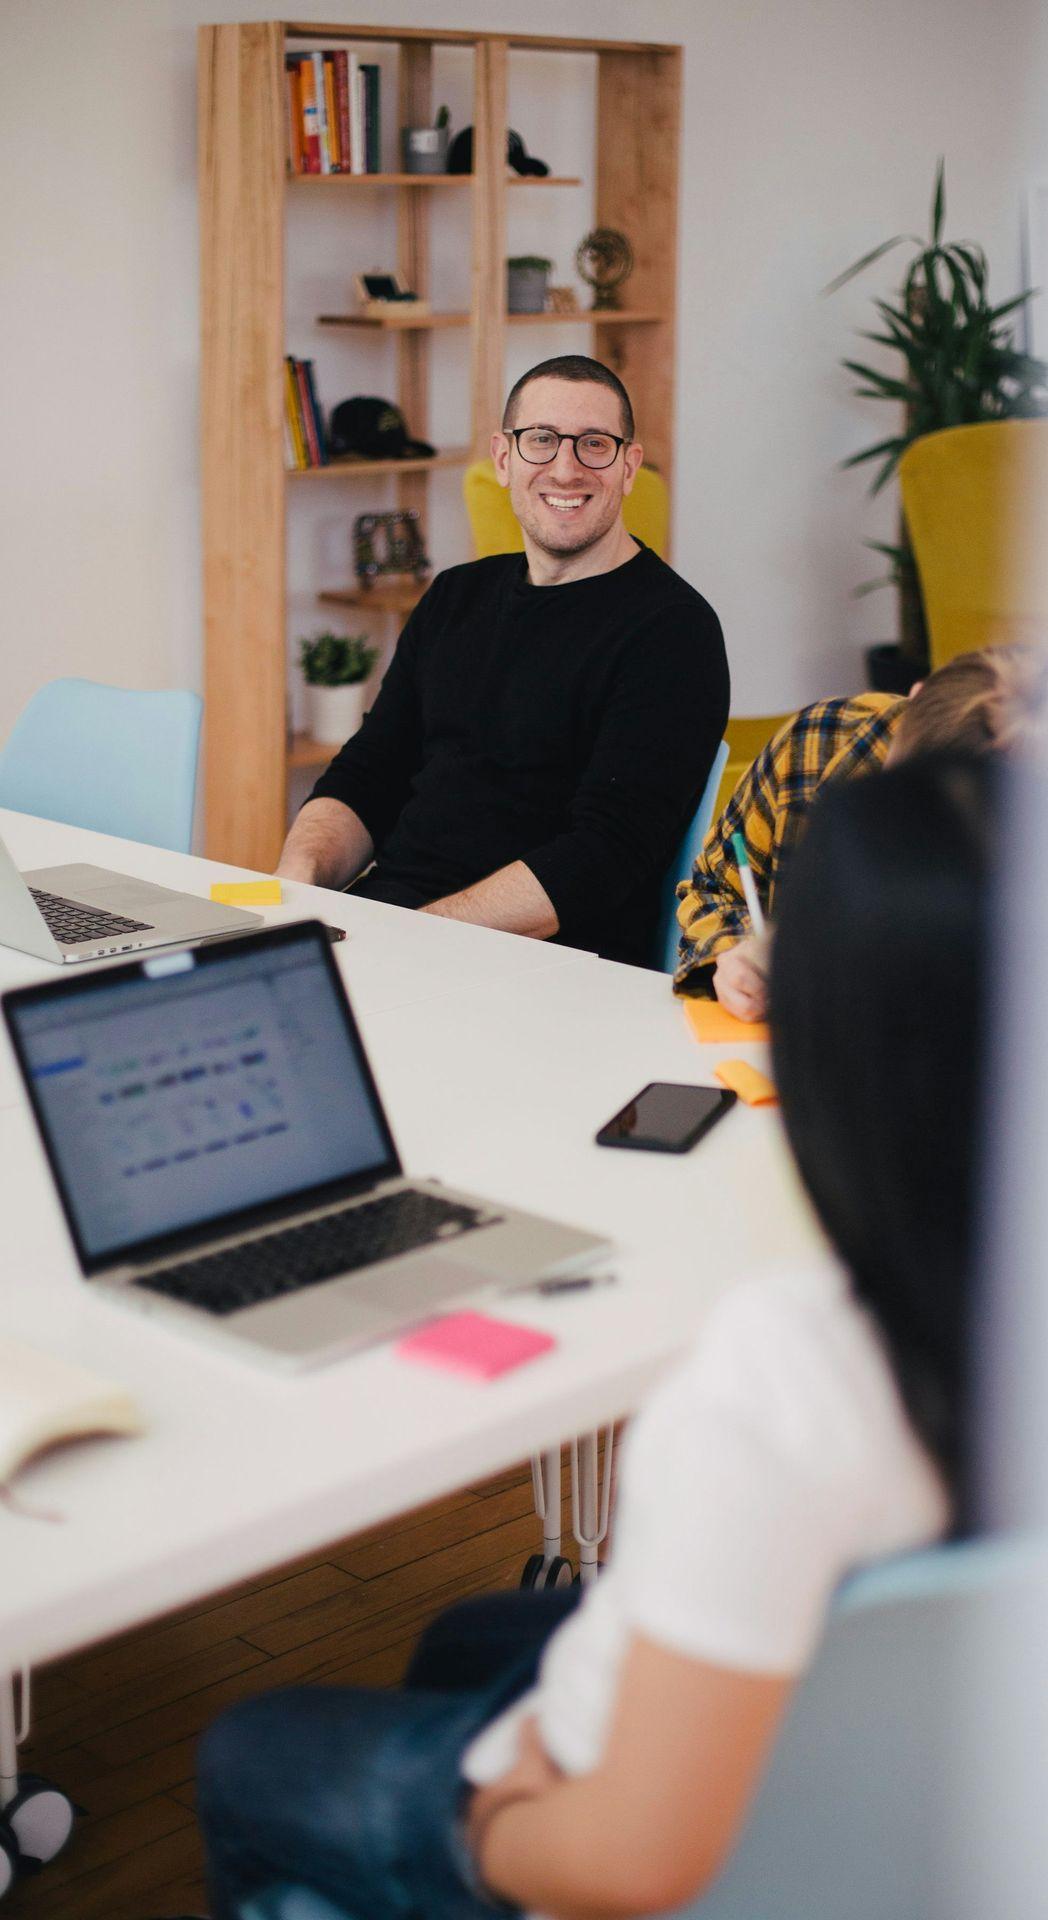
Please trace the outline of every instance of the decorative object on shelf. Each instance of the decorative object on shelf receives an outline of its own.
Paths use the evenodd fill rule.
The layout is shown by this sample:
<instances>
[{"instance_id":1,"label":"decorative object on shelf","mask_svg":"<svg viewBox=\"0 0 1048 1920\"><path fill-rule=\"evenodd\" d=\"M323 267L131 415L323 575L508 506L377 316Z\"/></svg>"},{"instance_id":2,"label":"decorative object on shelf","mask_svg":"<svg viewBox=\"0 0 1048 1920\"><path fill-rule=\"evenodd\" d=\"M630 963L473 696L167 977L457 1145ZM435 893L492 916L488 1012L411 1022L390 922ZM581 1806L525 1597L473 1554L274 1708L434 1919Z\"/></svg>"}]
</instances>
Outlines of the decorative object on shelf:
<instances>
[{"instance_id":1,"label":"decorative object on shelf","mask_svg":"<svg viewBox=\"0 0 1048 1920\"><path fill-rule=\"evenodd\" d=\"M633 271L634 259L629 241L621 231L610 228L596 228L584 237L576 251L576 266L582 280L594 290L592 312L616 310L620 304L618 289Z\"/></svg>"},{"instance_id":2,"label":"decorative object on shelf","mask_svg":"<svg viewBox=\"0 0 1048 1920\"><path fill-rule=\"evenodd\" d=\"M546 163L528 154L521 136L514 129L507 129L506 163L520 176L544 177L549 175L550 169ZM473 127L469 126L458 133L451 145L446 170L453 174L469 174L473 172Z\"/></svg>"},{"instance_id":3,"label":"decorative object on shelf","mask_svg":"<svg viewBox=\"0 0 1048 1920\"><path fill-rule=\"evenodd\" d=\"M526 255L507 258L507 312L512 313L540 313L545 311L548 279L553 263L544 257Z\"/></svg>"},{"instance_id":4,"label":"decorative object on shelf","mask_svg":"<svg viewBox=\"0 0 1048 1920\"><path fill-rule=\"evenodd\" d=\"M430 305L405 286L399 274L377 270L354 276L354 289L361 315L366 318L393 322L419 319L430 315Z\"/></svg>"},{"instance_id":5,"label":"decorative object on shelf","mask_svg":"<svg viewBox=\"0 0 1048 1920\"><path fill-rule=\"evenodd\" d=\"M905 408L900 431L843 461L846 469L876 458L882 462L870 489L874 495L894 476L901 455L913 441L943 428L1044 415L1048 401L1048 363L1020 352L1013 339L1013 322L1034 295L1031 288L993 308L988 301L988 266L983 250L973 242L944 243L945 197L944 161L939 161L934 185L929 239L900 234L874 248L832 281L825 291L831 294L898 245L908 241L917 247L895 301L875 300L879 329L864 336L902 356L904 365L893 377L865 364L846 360L841 364L861 382L853 391L860 397L887 400ZM899 589L901 673L918 679L929 669L928 638L916 567L904 525L896 545L873 540L865 543L890 561L890 573L857 589L859 595L891 582Z\"/></svg>"},{"instance_id":6,"label":"decorative object on shelf","mask_svg":"<svg viewBox=\"0 0 1048 1920\"><path fill-rule=\"evenodd\" d=\"M402 411L391 402L375 397L355 396L340 403L331 411L328 427L329 452L335 456L381 459L433 458L436 449L428 442L411 439Z\"/></svg>"},{"instance_id":7,"label":"decorative object on shelf","mask_svg":"<svg viewBox=\"0 0 1048 1920\"><path fill-rule=\"evenodd\" d=\"M442 174L448 171L448 156L450 137L450 115L446 105L441 105L432 127L404 127L401 134L404 171L413 174Z\"/></svg>"},{"instance_id":8,"label":"decorative object on shelf","mask_svg":"<svg viewBox=\"0 0 1048 1920\"><path fill-rule=\"evenodd\" d=\"M420 514L415 510L360 514L354 521L353 530L356 575L361 588L369 591L378 578L393 575L411 575L420 583L431 571L422 535Z\"/></svg>"},{"instance_id":9,"label":"decorative object on shelf","mask_svg":"<svg viewBox=\"0 0 1048 1920\"><path fill-rule=\"evenodd\" d=\"M377 658L378 650L364 635L343 636L330 630L299 641L300 662L306 685L309 732L314 740L323 743L341 743L359 728L362 719L366 683Z\"/></svg>"},{"instance_id":10,"label":"decorative object on shelf","mask_svg":"<svg viewBox=\"0 0 1048 1920\"><path fill-rule=\"evenodd\" d=\"M549 286L547 290L548 294L549 307L552 312L569 316L579 314L579 304L575 289L570 286Z\"/></svg>"}]
</instances>

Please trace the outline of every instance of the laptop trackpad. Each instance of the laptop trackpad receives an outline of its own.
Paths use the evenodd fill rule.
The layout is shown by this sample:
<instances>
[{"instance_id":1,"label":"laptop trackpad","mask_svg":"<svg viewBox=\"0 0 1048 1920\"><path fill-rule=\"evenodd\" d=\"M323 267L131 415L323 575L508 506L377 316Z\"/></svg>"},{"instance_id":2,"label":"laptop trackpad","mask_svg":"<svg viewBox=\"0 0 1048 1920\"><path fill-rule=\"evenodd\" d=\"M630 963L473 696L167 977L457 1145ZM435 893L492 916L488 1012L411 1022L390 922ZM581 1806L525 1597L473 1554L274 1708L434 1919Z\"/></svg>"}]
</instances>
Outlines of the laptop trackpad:
<instances>
[{"instance_id":1,"label":"laptop trackpad","mask_svg":"<svg viewBox=\"0 0 1048 1920\"><path fill-rule=\"evenodd\" d=\"M381 1267L350 1276L336 1285L339 1292L404 1320L422 1316L436 1310L447 1300L478 1291L499 1277L494 1273L487 1275L473 1265L430 1254L406 1257L384 1271Z\"/></svg>"},{"instance_id":2,"label":"laptop trackpad","mask_svg":"<svg viewBox=\"0 0 1048 1920\"><path fill-rule=\"evenodd\" d=\"M336 1358L340 1353L387 1338L438 1311L447 1303L479 1290L495 1278L473 1266L432 1255L408 1256L384 1269L379 1267L346 1276L249 1308L232 1317L231 1330L262 1347L304 1364Z\"/></svg>"}]
</instances>

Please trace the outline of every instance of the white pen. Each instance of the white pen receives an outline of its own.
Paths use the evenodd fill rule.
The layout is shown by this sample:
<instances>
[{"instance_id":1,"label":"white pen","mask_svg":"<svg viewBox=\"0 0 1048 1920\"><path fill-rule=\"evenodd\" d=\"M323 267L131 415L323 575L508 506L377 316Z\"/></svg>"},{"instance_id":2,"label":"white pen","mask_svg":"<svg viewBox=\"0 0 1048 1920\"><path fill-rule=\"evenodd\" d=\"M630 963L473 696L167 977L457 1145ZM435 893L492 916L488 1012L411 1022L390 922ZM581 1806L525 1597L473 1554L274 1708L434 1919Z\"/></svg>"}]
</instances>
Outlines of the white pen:
<instances>
[{"instance_id":1,"label":"white pen","mask_svg":"<svg viewBox=\"0 0 1048 1920\"><path fill-rule=\"evenodd\" d=\"M732 845L736 856L739 872L753 931L757 935L763 934L765 929L765 921L742 833L732 834Z\"/></svg>"}]
</instances>

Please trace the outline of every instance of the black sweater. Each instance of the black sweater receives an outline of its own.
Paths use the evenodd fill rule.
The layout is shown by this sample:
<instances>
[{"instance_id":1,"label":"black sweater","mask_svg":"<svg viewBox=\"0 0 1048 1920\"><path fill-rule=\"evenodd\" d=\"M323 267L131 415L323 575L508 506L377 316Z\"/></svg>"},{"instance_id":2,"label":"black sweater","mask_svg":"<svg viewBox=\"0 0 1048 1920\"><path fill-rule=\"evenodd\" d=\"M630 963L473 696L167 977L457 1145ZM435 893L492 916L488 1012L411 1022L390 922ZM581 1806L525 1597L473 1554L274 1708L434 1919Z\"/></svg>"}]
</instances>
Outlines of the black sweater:
<instances>
[{"instance_id":1,"label":"black sweater","mask_svg":"<svg viewBox=\"0 0 1048 1920\"><path fill-rule=\"evenodd\" d=\"M729 678L720 624L708 603L647 548L609 573L557 586L533 587L522 555L497 556L440 573L408 620L371 712L314 786L312 797L333 797L355 810L375 842L377 866L366 883L369 895L416 907L459 890L518 859L527 864L553 903L563 942L642 964L649 960L662 883L707 775L728 714Z\"/></svg>"}]
</instances>

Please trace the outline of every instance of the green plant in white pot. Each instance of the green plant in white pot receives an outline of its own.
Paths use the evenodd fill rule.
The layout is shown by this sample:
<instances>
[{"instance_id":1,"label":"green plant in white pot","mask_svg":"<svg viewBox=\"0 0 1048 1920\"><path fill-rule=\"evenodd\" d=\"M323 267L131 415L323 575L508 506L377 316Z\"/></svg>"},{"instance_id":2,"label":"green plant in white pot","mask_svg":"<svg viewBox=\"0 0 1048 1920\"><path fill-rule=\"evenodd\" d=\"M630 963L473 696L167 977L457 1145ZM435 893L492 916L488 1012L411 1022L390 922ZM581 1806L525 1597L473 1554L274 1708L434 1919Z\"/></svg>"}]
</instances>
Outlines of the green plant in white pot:
<instances>
[{"instance_id":1,"label":"green plant in white pot","mask_svg":"<svg viewBox=\"0 0 1048 1920\"><path fill-rule=\"evenodd\" d=\"M362 721L367 681L377 658L378 649L363 635L345 636L329 631L299 641L300 661L306 685L308 725L312 739L325 744L340 744L358 729Z\"/></svg>"}]
</instances>

